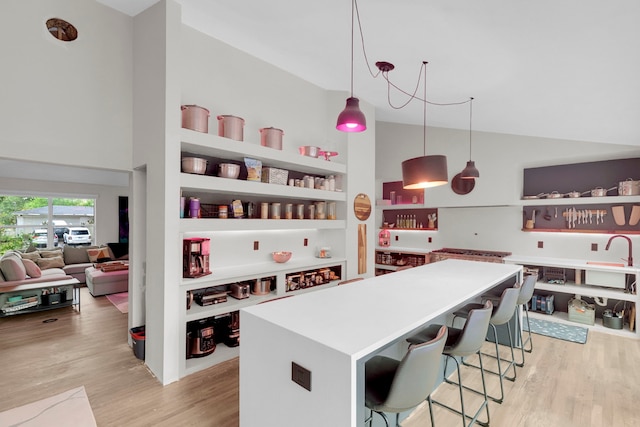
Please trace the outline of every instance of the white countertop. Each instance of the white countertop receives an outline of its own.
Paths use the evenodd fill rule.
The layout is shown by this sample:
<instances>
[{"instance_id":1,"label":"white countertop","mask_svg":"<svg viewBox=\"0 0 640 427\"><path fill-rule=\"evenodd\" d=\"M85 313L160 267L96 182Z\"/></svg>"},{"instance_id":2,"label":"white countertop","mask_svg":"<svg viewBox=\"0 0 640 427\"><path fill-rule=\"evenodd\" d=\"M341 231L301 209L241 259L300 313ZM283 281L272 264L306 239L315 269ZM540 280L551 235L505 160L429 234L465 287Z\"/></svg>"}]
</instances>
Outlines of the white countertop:
<instances>
[{"instance_id":1,"label":"white countertop","mask_svg":"<svg viewBox=\"0 0 640 427\"><path fill-rule=\"evenodd\" d=\"M630 274L636 274L640 269L636 266L630 267L623 261L609 262L605 261L561 258L549 257L526 256L520 255L512 255L504 258L503 262L508 263L526 265L548 266L578 269L586 269L600 271L616 272ZM620 264L619 266L614 264Z\"/></svg>"},{"instance_id":2,"label":"white countertop","mask_svg":"<svg viewBox=\"0 0 640 427\"><path fill-rule=\"evenodd\" d=\"M451 259L386 275L369 278L362 281L283 299L242 309L257 317L347 355L353 360L363 357L445 313L449 312L505 280L519 273L522 267L518 265L478 262Z\"/></svg>"}]
</instances>

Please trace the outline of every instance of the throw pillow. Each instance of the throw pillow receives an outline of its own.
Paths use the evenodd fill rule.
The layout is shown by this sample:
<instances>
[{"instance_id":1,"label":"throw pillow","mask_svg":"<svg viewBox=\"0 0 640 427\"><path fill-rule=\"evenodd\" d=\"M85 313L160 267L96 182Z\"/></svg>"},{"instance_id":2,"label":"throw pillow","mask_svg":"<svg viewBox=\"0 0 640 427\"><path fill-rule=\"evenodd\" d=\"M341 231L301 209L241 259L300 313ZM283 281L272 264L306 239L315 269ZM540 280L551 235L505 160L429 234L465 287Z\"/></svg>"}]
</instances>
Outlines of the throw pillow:
<instances>
[{"instance_id":1,"label":"throw pillow","mask_svg":"<svg viewBox=\"0 0 640 427\"><path fill-rule=\"evenodd\" d=\"M34 261L39 258L41 258L40 253L36 251L34 252L25 252L21 253L21 255L22 259L26 259Z\"/></svg>"},{"instance_id":2,"label":"throw pillow","mask_svg":"<svg viewBox=\"0 0 640 427\"><path fill-rule=\"evenodd\" d=\"M31 260L27 259L22 259L23 264L25 268L26 272L27 275L32 278L37 278L41 277L42 273L41 270L35 262Z\"/></svg>"},{"instance_id":3,"label":"throw pillow","mask_svg":"<svg viewBox=\"0 0 640 427\"><path fill-rule=\"evenodd\" d=\"M87 249L97 248L95 246L87 247L76 247L65 245L63 249L63 255L64 261L66 265L75 264L87 263L91 262L88 255Z\"/></svg>"},{"instance_id":4,"label":"throw pillow","mask_svg":"<svg viewBox=\"0 0 640 427\"><path fill-rule=\"evenodd\" d=\"M99 247L101 248L87 249L86 251L88 255L90 262L94 262L92 263L98 262L98 260L102 260L101 261L105 259L109 260L110 259L109 248L107 247Z\"/></svg>"},{"instance_id":5,"label":"throw pillow","mask_svg":"<svg viewBox=\"0 0 640 427\"><path fill-rule=\"evenodd\" d=\"M43 270L53 268L63 268L65 265L62 256L57 257L41 258L36 260L37 265Z\"/></svg>"},{"instance_id":6,"label":"throw pillow","mask_svg":"<svg viewBox=\"0 0 640 427\"><path fill-rule=\"evenodd\" d=\"M60 249L54 249L42 250L38 251L40 254L42 258L61 257L62 257L62 248L58 248Z\"/></svg>"},{"instance_id":7,"label":"throw pillow","mask_svg":"<svg viewBox=\"0 0 640 427\"><path fill-rule=\"evenodd\" d=\"M0 259L0 260L5 258L8 257L16 256L20 258L22 258L21 254L19 251L9 250L8 251L4 253Z\"/></svg>"},{"instance_id":8,"label":"throw pillow","mask_svg":"<svg viewBox=\"0 0 640 427\"><path fill-rule=\"evenodd\" d=\"M24 280L26 277L26 270L21 258L15 254L10 254L8 257L6 253L0 261L0 269L5 279L8 281Z\"/></svg>"}]
</instances>

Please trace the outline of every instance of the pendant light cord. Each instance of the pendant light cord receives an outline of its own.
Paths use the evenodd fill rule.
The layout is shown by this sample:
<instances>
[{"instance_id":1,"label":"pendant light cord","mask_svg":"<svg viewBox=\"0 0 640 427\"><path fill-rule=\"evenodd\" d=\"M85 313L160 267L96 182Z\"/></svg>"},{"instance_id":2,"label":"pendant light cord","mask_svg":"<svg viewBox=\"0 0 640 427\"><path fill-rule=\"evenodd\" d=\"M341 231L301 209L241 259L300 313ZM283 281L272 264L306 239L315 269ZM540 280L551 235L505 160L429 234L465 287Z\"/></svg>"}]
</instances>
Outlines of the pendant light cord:
<instances>
[{"instance_id":1,"label":"pendant light cord","mask_svg":"<svg viewBox=\"0 0 640 427\"><path fill-rule=\"evenodd\" d=\"M367 68L370 74L374 79L381 75L387 81L388 87L388 102L391 107L395 109L402 109L414 99L433 105L440 106L445 106L462 105L471 101L466 101L442 103L433 102L426 99L426 94L423 99L416 95L419 88L420 80L420 74L418 77L414 91L410 93L397 86L388 79L388 72L379 70L374 73L370 65L366 51L364 33L362 27L357 0L352 0L352 32L351 61L352 65L351 69L352 91L353 93L353 74L354 52L354 10L357 21L362 48L363 54ZM394 106L391 101L391 86L399 92L408 96L409 98L405 103L399 106ZM420 72L422 72L423 68L421 68Z\"/></svg>"},{"instance_id":2,"label":"pendant light cord","mask_svg":"<svg viewBox=\"0 0 640 427\"><path fill-rule=\"evenodd\" d=\"M350 83L351 87L350 97L354 98L353 97L354 67L354 23L355 23L354 19L356 8L356 0L352 0L351 23L351 79ZM358 17L358 24L360 21ZM362 33L362 30L359 31Z\"/></svg>"},{"instance_id":3,"label":"pendant light cord","mask_svg":"<svg viewBox=\"0 0 640 427\"><path fill-rule=\"evenodd\" d=\"M421 69L421 74L424 70L424 83L423 92L424 96L423 107L423 144L424 148L423 152L423 156L426 156L426 143L427 121L427 108L426 95L427 89L426 91L427 83L426 68L427 62L423 61Z\"/></svg>"},{"instance_id":4,"label":"pendant light cord","mask_svg":"<svg viewBox=\"0 0 640 427\"><path fill-rule=\"evenodd\" d=\"M469 159L471 162L472 156L472 151L471 153L472 147L472 107L474 98L470 96L469 103Z\"/></svg>"}]
</instances>

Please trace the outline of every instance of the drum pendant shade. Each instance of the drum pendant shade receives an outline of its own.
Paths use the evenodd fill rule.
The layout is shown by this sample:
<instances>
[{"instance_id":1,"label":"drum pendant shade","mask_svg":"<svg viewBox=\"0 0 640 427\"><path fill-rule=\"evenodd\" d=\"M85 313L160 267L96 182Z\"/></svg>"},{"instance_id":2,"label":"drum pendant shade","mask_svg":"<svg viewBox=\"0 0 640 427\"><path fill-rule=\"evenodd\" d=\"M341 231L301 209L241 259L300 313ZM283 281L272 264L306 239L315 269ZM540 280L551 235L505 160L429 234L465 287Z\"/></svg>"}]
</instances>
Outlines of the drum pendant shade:
<instances>
[{"instance_id":1,"label":"drum pendant shade","mask_svg":"<svg viewBox=\"0 0 640 427\"><path fill-rule=\"evenodd\" d=\"M447 184L448 180L447 161L446 156L442 155L431 155L418 157L406 160L402 162L403 189L418 189L434 187L441 185Z\"/></svg>"}]
</instances>

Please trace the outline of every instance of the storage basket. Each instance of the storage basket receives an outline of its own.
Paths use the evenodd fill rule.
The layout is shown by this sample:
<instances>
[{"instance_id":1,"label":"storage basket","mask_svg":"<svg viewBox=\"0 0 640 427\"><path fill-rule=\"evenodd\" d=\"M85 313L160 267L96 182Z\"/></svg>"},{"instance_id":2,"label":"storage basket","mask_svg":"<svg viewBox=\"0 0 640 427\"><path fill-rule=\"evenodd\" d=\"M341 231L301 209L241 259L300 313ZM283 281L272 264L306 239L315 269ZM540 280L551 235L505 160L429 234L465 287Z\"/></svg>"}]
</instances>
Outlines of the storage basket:
<instances>
[{"instance_id":1,"label":"storage basket","mask_svg":"<svg viewBox=\"0 0 640 427\"><path fill-rule=\"evenodd\" d=\"M554 310L554 295L539 295L533 294L531 301L531 310L534 311L542 312L546 314L553 314Z\"/></svg>"},{"instance_id":2,"label":"storage basket","mask_svg":"<svg viewBox=\"0 0 640 427\"><path fill-rule=\"evenodd\" d=\"M62 303L66 301L66 293L52 293L50 294L45 294L41 295L41 303L46 306L55 305Z\"/></svg>"},{"instance_id":3,"label":"storage basket","mask_svg":"<svg viewBox=\"0 0 640 427\"><path fill-rule=\"evenodd\" d=\"M565 269L556 267L544 267L543 272L544 270L544 278L548 283L552 283L563 284L566 282L566 278Z\"/></svg>"},{"instance_id":4,"label":"storage basket","mask_svg":"<svg viewBox=\"0 0 640 427\"><path fill-rule=\"evenodd\" d=\"M603 326L608 328L615 329L622 329L624 324L624 317L625 307L623 301L618 301L614 306L612 310L610 309L604 310L602 317ZM623 307L622 311L618 311L618 306L623 302Z\"/></svg>"},{"instance_id":5,"label":"storage basket","mask_svg":"<svg viewBox=\"0 0 640 427\"><path fill-rule=\"evenodd\" d=\"M615 329L622 329L623 327L623 318L615 315L605 315L607 314L603 315L603 326L608 328Z\"/></svg>"},{"instance_id":6,"label":"storage basket","mask_svg":"<svg viewBox=\"0 0 640 427\"><path fill-rule=\"evenodd\" d=\"M287 185L288 176L288 172L289 171L270 167L263 167L262 172L261 181L267 183L277 184L282 185Z\"/></svg>"},{"instance_id":7,"label":"storage basket","mask_svg":"<svg viewBox=\"0 0 640 427\"><path fill-rule=\"evenodd\" d=\"M590 325L594 325L595 321L595 304L590 304L578 298L574 298L569 300L568 307L568 316L569 320L575 322Z\"/></svg>"},{"instance_id":8,"label":"storage basket","mask_svg":"<svg viewBox=\"0 0 640 427\"><path fill-rule=\"evenodd\" d=\"M201 218L219 218L220 214L219 213L221 204L214 204L200 203Z\"/></svg>"}]
</instances>

